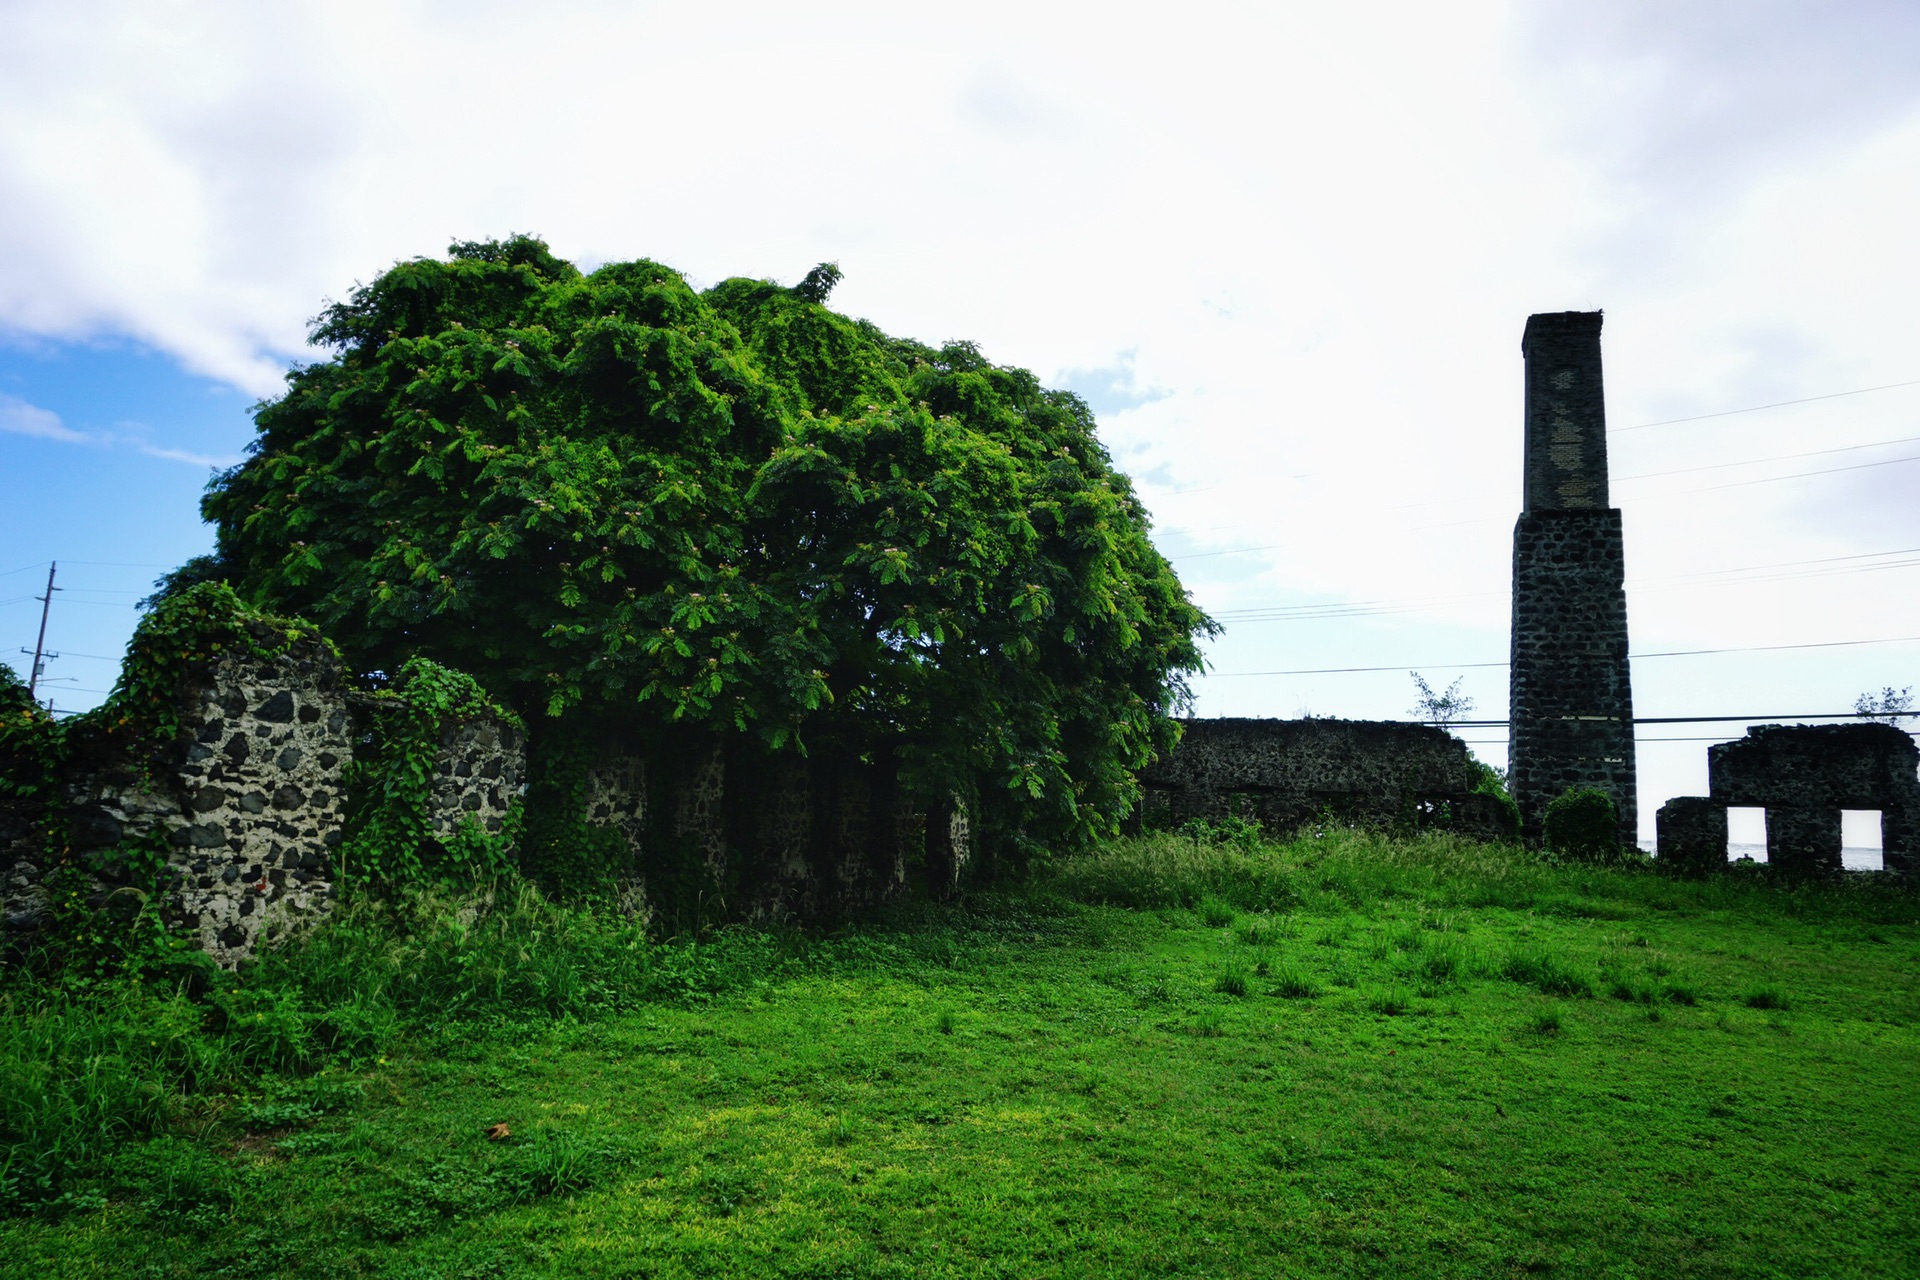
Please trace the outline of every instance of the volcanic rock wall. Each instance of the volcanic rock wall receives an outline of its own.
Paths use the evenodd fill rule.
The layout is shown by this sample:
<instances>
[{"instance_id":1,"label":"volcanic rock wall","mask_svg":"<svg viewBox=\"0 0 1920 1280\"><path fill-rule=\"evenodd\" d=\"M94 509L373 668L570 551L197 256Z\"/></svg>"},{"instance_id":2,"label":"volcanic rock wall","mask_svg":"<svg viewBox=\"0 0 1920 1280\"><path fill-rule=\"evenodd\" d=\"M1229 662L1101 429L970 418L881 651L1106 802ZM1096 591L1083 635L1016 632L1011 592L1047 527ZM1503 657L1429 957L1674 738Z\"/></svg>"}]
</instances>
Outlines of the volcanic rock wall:
<instances>
[{"instance_id":1,"label":"volcanic rock wall","mask_svg":"<svg viewBox=\"0 0 1920 1280\"><path fill-rule=\"evenodd\" d=\"M347 691L337 661L324 644L302 639L280 657L262 659L228 653L181 690L175 710L182 732L173 743L124 747L102 729L77 734L57 805L67 848L48 850L37 833L21 827L0 855L7 922L12 931L31 930L47 907L48 876L57 861L79 869L90 903L116 914L135 914L145 902L126 850L158 845L167 863L157 882L162 919L191 936L220 963L232 965L270 942L323 916L332 906L350 766L366 733L372 699ZM522 789L525 750L515 727L489 719L444 724L432 775L427 825L437 838L447 839L466 821L496 834Z\"/></svg>"},{"instance_id":2,"label":"volcanic rock wall","mask_svg":"<svg viewBox=\"0 0 1920 1280\"><path fill-rule=\"evenodd\" d=\"M1509 812L1498 798L1475 791L1483 777L1463 742L1437 728L1420 724L1319 719L1289 720L1219 718L1185 720L1183 738L1172 753L1142 772L1145 823L1177 825L1195 819L1214 821L1233 815L1251 818L1275 835L1285 835L1324 815L1359 824L1388 827L1436 825L1488 839L1511 839L1515 834Z\"/></svg>"},{"instance_id":3,"label":"volcanic rock wall","mask_svg":"<svg viewBox=\"0 0 1920 1280\"><path fill-rule=\"evenodd\" d=\"M1765 808L1769 865L1790 874L1833 874L1842 868L1841 810L1879 810L1882 817L1883 866L1889 871L1911 873L1920 870L1920 749L1909 734L1889 724L1841 724L1833 725L1765 725L1750 728L1744 738L1709 747L1709 797L1675 797L1659 812L1659 860L1680 870L1701 872L1726 866L1727 811L1728 806Z\"/></svg>"},{"instance_id":4,"label":"volcanic rock wall","mask_svg":"<svg viewBox=\"0 0 1920 1280\"><path fill-rule=\"evenodd\" d=\"M24 937L45 921L54 869L73 868L89 905L129 917L140 912L156 882L161 917L227 966L324 916L332 907L343 860L350 789L376 794L381 780L355 775L354 761L379 761L382 700L350 689L330 648L312 639L296 641L278 658L226 655L181 687L174 713L181 731L171 743L131 745L84 721L74 727L53 823L62 845L49 850L39 824L0 810L0 887L10 934ZM926 806L906 793L890 760L771 757L709 737L643 747L625 735L609 732L593 741L579 795L584 823L614 832L622 908L641 921L652 917L661 894L685 889L728 914L776 919L818 918L870 906L904 892L917 872L936 897L956 891L971 855L966 808L951 796ZM505 719L480 716L443 720L428 780L425 830L428 843L451 844L464 828L488 836L511 836L510 815L528 789L525 731ZM141 872L140 851L161 851L166 866L157 878ZM650 898L647 874L662 878Z\"/></svg>"}]
</instances>

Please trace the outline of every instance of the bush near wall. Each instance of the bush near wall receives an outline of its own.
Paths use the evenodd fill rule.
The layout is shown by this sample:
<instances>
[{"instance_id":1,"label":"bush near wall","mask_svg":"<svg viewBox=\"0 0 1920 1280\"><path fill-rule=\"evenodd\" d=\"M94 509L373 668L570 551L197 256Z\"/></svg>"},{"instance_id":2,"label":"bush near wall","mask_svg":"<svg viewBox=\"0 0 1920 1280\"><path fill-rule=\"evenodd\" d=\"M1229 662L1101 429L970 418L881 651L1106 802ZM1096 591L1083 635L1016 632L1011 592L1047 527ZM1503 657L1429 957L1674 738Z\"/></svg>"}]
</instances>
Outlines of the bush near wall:
<instances>
[{"instance_id":1,"label":"bush near wall","mask_svg":"<svg viewBox=\"0 0 1920 1280\"><path fill-rule=\"evenodd\" d=\"M1597 788L1577 788L1566 792L1549 803L1544 814L1544 831L1548 851L1561 858L1573 861L1604 862L1616 860L1621 852L1618 837L1618 814L1612 798Z\"/></svg>"}]
</instances>

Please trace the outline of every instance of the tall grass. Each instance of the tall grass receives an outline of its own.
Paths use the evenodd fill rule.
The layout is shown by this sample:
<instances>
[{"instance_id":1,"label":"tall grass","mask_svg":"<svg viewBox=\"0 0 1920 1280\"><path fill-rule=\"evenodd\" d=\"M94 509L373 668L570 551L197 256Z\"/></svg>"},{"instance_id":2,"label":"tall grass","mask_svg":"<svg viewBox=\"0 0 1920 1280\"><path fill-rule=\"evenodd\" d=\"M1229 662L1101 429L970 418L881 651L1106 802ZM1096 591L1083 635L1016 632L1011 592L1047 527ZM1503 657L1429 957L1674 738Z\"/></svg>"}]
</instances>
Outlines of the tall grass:
<instances>
[{"instance_id":1,"label":"tall grass","mask_svg":"<svg viewBox=\"0 0 1920 1280\"><path fill-rule=\"evenodd\" d=\"M1053 887L1079 901L1139 908L1192 907L1213 899L1247 911L1292 910L1331 915L1395 898L1416 898L1441 909L1498 908L1574 917L1613 918L1643 908L1875 922L1896 922L1913 917L1916 886L1890 874L1860 873L1814 882L1783 882L1760 868L1695 881L1659 875L1654 865L1558 866L1518 846L1480 843L1437 831L1401 837L1359 829L1326 828L1302 833L1291 840L1222 843L1194 833L1156 832L1120 839L1051 863L1046 873Z\"/></svg>"},{"instance_id":2,"label":"tall grass","mask_svg":"<svg viewBox=\"0 0 1920 1280\"><path fill-rule=\"evenodd\" d=\"M222 975L155 956L122 977L75 990L17 969L0 986L0 1209L55 1205L83 1195L110 1152L132 1140L199 1126L247 1109L238 1100L278 1079L300 1079L328 1067L352 1068L370 1061L408 1031L429 1031L459 1020L586 1017L651 1001L701 999L774 971L786 957L780 936L727 929L705 938L659 942L611 908L561 905L522 882L465 895L423 894L396 904L351 905L306 939L263 956L244 976ZM304 1107L297 1099L281 1108L294 1115Z\"/></svg>"}]
</instances>

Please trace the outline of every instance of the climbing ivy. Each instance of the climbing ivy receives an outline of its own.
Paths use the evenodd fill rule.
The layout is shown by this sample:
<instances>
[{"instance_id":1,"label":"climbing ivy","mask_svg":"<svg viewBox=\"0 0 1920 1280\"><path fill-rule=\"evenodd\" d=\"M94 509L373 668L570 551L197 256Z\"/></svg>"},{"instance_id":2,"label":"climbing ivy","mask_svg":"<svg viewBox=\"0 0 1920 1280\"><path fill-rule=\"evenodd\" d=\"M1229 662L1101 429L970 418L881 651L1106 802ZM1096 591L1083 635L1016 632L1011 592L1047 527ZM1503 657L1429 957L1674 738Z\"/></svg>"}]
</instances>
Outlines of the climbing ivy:
<instances>
[{"instance_id":1,"label":"climbing ivy","mask_svg":"<svg viewBox=\"0 0 1920 1280\"><path fill-rule=\"evenodd\" d=\"M488 717L521 727L513 713L492 700L472 677L423 657L406 660L389 686L375 693L371 730L358 749L348 782L353 799L337 870L345 883L391 888L434 880L470 880L504 874L511 869L509 854L519 819L516 808L505 831L490 835L469 819L448 841L434 840L430 826L434 768L446 722Z\"/></svg>"},{"instance_id":2,"label":"climbing ivy","mask_svg":"<svg viewBox=\"0 0 1920 1280\"><path fill-rule=\"evenodd\" d=\"M64 847L65 841L55 800L60 769L67 756L67 739L60 722L37 704L10 667L0 664L0 855L13 848L36 845L48 850Z\"/></svg>"},{"instance_id":3,"label":"climbing ivy","mask_svg":"<svg viewBox=\"0 0 1920 1280\"><path fill-rule=\"evenodd\" d=\"M163 747L177 740L183 731L178 712L186 686L204 679L221 657L236 653L262 661L282 657L301 641L322 645L328 653L337 653L310 623L298 618L280 617L248 605L225 582L207 581L165 596L142 619L131 639L118 681L104 703L70 722L71 732L98 732L117 742Z\"/></svg>"}]
</instances>

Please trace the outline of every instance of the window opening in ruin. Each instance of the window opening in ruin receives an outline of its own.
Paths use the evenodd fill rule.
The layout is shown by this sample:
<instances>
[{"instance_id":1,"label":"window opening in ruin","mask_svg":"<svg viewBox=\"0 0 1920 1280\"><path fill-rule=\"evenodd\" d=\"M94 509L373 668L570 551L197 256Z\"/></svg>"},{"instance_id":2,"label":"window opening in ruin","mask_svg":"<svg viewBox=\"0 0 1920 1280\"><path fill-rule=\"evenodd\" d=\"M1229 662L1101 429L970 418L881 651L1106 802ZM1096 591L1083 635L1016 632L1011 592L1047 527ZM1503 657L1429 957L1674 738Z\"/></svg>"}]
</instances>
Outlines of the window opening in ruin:
<instances>
[{"instance_id":1,"label":"window opening in ruin","mask_svg":"<svg viewBox=\"0 0 1920 1280\"><path fill-rule=\"evenodd\" d=\"M1841 810L1842 846L1843 867L1848 870L1884 870L1882 811L1878 810L1849 810Z\"/></svg>"},{"instance_id":2,"label":"window opening in ruin","mask_svg":"<svg viewBox=\"0 0 1920 1280\"><path fill-rule=\"evenodd\" d=\"M1767 862L1767 847L1765 809L1761 807L1731 807L1727 808L1727 855L1729 862L1748 857L1757 862Z\"/></svg>"}]
</instances>

